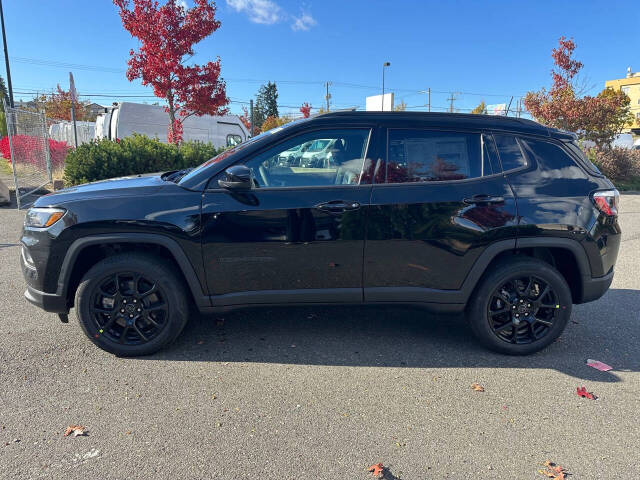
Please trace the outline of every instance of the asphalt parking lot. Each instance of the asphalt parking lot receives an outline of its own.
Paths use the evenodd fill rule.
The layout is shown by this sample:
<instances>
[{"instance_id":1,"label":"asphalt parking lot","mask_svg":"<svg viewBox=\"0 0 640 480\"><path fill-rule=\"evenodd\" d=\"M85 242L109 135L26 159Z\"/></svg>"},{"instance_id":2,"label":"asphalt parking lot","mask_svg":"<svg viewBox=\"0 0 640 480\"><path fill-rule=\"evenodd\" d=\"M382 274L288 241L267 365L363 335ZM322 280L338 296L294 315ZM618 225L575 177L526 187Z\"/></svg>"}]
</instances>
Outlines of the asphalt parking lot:
<instances>
[{"instance_id":1,"label":"asphalt parking lot","mask_svg":"<svg viewBox=\"0 0 640 480\"><path fill-rule=\"evenodd\" d=\"M566 467L571 479L640 478L640 399L640 195L622 196L621 220L624 236L612 289L600 301L575 307L566 333L548 349L531 357L517 358L490 353L477 346L461 318L429 315L409 308L311 308L247 310L210 318L194 318L174 346L154 356L138 359L119 359L94 347L83 335L73 315L68 326L27 303L22 296L24 287L19 265L18 239L24 212L0 207L0 478L165 479L373 479L366 467L382 461L386 479L537 479L545 459ZM86 426L89 436L63 437L64 429L72 423ZM588 357L615 367L603 373L584 365ZM578 385L597 395L596 401L580 398L575 392ZM485 387L484 393L471 390L473 381Z\"/></svg>"}]
</instances>

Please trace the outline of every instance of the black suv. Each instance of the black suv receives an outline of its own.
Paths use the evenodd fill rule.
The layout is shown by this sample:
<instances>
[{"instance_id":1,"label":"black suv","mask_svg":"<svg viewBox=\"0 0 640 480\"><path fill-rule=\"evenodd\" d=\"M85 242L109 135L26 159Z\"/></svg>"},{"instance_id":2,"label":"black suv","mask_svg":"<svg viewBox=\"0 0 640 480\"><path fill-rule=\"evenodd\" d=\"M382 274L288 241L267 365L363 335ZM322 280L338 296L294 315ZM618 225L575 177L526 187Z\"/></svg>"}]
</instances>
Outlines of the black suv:
<instances>
[{"instance_id":1,"label":"black suv","mask_svg":"<svg viewBox=\"0 0 640 480\"><path fill-rule=\"evenodd\" d=\"M485 346L508 354L528 354L547 346L563 332L573 305L600 298L610 286L621 237L617 217L618 192L577 147L574 135L522 119L477 115L389 112L336 112L292 123L256 137L225 152L193 170L121 178L74 187L40 198L26 216L21 256L29 301L65 319L74 306L81 326L92 342L110 352L125 356L149 354L173 341L186 325L191 306L208 313L248 305L297 304L417 304L439 312L465 312L473 332ZM317 149L299 147L317 143Z\"/></svg>"}]
</instances>

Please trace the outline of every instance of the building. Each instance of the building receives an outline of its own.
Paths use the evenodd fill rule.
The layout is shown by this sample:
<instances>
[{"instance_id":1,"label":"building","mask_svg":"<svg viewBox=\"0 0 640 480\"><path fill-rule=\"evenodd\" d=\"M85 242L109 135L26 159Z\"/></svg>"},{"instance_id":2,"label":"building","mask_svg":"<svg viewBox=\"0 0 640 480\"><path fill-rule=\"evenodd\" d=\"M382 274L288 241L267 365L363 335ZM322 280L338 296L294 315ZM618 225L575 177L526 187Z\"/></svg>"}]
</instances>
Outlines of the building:
<instances>
[{"instance_id":1,"label":"building","mask_svg":"<svg viewBox=\"0 0 640 480\"><path fill-rule=\"evenodd\" d=\"M629 66L626 77L621 79L609 80L605 82L605 88L610 87L616 90L622 90L631 99L630 110L634 117L634 122L625 129L624 132L640 135L640 72L632 72Z\"/></svg>"}]
</instances>

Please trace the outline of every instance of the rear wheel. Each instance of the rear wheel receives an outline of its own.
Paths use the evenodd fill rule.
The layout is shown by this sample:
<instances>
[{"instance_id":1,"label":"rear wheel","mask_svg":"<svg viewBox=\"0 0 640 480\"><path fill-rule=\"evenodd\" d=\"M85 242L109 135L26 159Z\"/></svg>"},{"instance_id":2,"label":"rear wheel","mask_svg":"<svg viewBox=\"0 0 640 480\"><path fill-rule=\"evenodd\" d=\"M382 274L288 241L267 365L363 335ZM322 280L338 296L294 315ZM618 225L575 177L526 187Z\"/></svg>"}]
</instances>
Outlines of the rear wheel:
<instances>
[{"instance_id":1,"label":"rear wheel","mask_svg":"<svg viewBox=\"0 0 640 480\"><path fill-rule=\"evenodd\" d=\"M566 326L571 313L572 301L570 290L565 280L557 270L545 262L524 257L515 257L497 264L494 268L482 281L474 293L467 310L467 318L474 333L483 345L493 350L512 355L525 355L541 350L558 338Z\"/></svg>"},{"instance_id":2,"label":"rear wheel","mask_svg":"<svg viewBox=\"0 0 640 480\"><path fill-rule=\"evenodd\" d=\"M135 356L151 354L172 342L182 331L188 319L188 309L187 295L181 278L170 265L156 257L140 253L125 253L106 258L92 267L83 278L76 293L75 305L77 317L83 330L93 343L106 351L123 356Z\"/></svg>"}]
</instances>

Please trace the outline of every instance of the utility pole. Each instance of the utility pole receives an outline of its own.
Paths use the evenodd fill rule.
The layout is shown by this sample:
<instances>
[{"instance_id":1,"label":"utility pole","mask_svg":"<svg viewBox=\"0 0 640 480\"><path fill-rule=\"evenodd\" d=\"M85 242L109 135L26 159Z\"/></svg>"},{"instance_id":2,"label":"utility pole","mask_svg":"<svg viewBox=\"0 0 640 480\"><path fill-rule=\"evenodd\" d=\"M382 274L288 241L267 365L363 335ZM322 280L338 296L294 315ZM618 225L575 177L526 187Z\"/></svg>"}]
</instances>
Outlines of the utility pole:
<instances>
[{"instance_id":1,"label":"utility pole","mask_svg":"<svg viewBox=\"0 0 640 480\"><path fill-rule=\"evenodd\" d=\"M450 101L450 105L449 112L452 113L454 112L454 107L453 109L454 101L455 101L457 97L456 96L458 92L451 92L451 96L446 100L449 100Z\"/></svg>"},{"instance_id":2,"label":"utility pole","mask_svg":"<svg viewBox=\"0 0 640 480\"><path fill-rule=\"evenodd\" d=\"M507 107L505 114L505 116L508 116L512 102L513 98L513 96L512 96Z\"/></svg>"},{"instance_id":3,"label":"utility pole","mask_svg":"<svg viewBox=\"0 0 640 480\"><path fill-rule=\"evenodd\" d=\"M5 62L6 66L7 80L9 95L10 106L14 109L14 101L13 94L11 77L9 61L8 51L6 37L4 21L3 9L2 4L2 0L0 0L0 18L4 48Z\"/></svg>"},{"instance_id":4,"label":"utility pole","mask_svg":"<svg viewBox=\"0 0 640 480\"><path fill-rule=\"evenodd\" d=\"M253 136L254 128L254 112L253 99L250 99L250 132L249 136L251 137Z\"/></svg>"},{"instance_id":5,"label":"utility pole","mask_svg":"<svg viewBox=\"0 0 640 480\"><path fill-rule=\"evenodd\" d=\"M417 92L421 94L423 93L427 95L427 102L426 106L428 107L428 111L431 112L431 91L430 87L426 90Z\"/></svg>"},{"instance_id":6,"label":"utility pole","mask_svg":"<svg viewBox=\"0 0 640 480\"><path fill-rule=\"evenodd\" d=\"M331 84L331 82L327 81L325 84L326 89L326 93L325 97L326 101L326 107L327 113L329 110L329 103L331 96L329 92L329 87Z\"/></svg>"}]
</instances>

